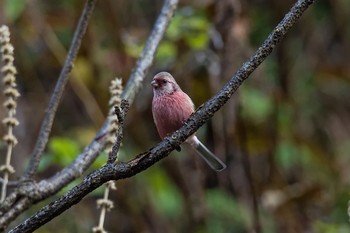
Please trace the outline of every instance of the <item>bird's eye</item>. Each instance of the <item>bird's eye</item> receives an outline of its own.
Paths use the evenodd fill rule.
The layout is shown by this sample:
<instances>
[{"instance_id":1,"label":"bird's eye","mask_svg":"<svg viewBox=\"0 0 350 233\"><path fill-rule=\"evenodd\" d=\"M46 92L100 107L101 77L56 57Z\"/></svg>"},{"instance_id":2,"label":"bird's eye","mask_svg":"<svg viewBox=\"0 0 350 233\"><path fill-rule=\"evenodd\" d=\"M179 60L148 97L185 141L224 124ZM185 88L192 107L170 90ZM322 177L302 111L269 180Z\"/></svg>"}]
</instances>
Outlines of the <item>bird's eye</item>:
<instances>
[{"instance_id":1,"label":"bird's eye","mask_svg":"<svg viewBox=\"0 0 350 233\"><path fill-rule=\"evenodd\" d=\"M162 80L163 85L164 84L167 83L167 80Z\"/></svg>"}]
</instances>

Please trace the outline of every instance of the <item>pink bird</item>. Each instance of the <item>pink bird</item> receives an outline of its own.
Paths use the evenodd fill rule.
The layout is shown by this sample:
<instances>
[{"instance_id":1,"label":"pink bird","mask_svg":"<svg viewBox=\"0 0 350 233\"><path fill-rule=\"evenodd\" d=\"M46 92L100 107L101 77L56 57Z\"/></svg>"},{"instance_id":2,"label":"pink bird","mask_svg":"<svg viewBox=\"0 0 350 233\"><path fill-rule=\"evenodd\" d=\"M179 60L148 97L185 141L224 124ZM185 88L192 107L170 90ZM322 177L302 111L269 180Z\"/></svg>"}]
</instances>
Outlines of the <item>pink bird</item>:
<instances>
[{"instance_id":1,"label":"pink bird","mask_svg":"<svg viewBox=\"0 0 350 233\"><path fill-rule=\"evenodd\" d=\"M194 111L194 105L190 97L185 93L181 89L171 74L166 72L161 72L155 75L152 82L154 97L153 95L152 108L153 118L159 134L162 139L179 129ZM226 168L226 165L201 143L194 133L185 142L193 148L205 161L211 168L217 171L220 171Z\"/></svg>"}]
</instances>

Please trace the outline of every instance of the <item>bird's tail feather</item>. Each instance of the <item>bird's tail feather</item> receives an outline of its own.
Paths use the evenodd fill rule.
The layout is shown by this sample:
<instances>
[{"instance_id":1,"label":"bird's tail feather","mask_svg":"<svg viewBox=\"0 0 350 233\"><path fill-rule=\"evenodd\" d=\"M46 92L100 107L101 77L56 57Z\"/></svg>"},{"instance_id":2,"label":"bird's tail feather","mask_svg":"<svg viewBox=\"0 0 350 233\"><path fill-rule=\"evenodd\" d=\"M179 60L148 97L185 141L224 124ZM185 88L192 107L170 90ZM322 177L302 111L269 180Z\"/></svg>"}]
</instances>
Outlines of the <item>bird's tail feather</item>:
<instances>
[{"instance_id":1,"label":"bird's tail feather","mask_svg":"<svg viewBox=\"0 0 350 233\"><path fill-rule=\"evenodd\" d=\"M226 165L217 157L207 148L198 140L196 136L192 139L194 139L194 143L192 145L196 151L213 170L217 171L221 171L225 169L226 167Z\"/></svg>"}]
</instances>

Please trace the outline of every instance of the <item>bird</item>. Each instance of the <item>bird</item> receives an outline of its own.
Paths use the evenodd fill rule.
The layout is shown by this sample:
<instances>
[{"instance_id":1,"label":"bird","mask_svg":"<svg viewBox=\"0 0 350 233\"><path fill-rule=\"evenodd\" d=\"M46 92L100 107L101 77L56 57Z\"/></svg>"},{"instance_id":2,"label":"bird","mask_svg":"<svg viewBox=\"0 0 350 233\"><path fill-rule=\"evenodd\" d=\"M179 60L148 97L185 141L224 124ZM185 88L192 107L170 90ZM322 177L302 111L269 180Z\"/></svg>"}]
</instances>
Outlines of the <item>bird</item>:
<instances>
[{"instance_id":1,"label":"bird","mask_svg":"<svg viewBox=\"0 0 350 233\"><path fill-rule=\"evenodd\" d=\"M184 92L182 90L172 75L167 72L158 72L153 78L151 84L153 88L152 111L153 119L160 137L162 139L179 129L195 110L194 104L190 97ZM196 151L213 170L217 171L221 171L225 169L226 165L207 148L197 137L195 134L189 136L185 142L187 144Z\"/></svg>"}]
</instances>

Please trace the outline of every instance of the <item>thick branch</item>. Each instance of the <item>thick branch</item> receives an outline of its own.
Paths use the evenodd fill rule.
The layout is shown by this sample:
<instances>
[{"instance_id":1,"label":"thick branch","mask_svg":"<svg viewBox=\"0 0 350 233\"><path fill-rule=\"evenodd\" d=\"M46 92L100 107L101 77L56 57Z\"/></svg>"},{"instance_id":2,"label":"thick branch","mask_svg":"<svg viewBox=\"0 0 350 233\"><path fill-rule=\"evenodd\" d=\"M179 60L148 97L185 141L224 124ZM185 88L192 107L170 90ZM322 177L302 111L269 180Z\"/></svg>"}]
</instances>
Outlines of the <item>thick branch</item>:
<instances>
[{"instance_id":1,"label":"thick branch","mask_svg":"<svg viewBox=\"0 0 350 233\"><path fill-rule=\"evenodd\" d=\"M82 39L86 31L88 24L90 18L97 0L87 0L85 5L76 30L66 59L53 93L50 99L48 107L43 121L41 127L37 141L27 170L25 174L25 179L29 179L33 176L37 169L43 152L46 146L53 123L56 112L64 91L72 69L81 44Z\"/></svg>"},{"instance_id":2,"label":"thick branch","mask_svg":"<svg viewBox=\"0 0 350 233\"><path fill-rule=\"evenodd\" d=\"M281 22L277 26L252 57L246 62L240 68L218 94L212 98L198 109L188 120L184 126L149 151L126 163L111 164L109 163L86 177L83 182L75 187L60 198L43 208L24 222L9 232L31 232L43 225L57 216L73 205L77 203L85 196L93 190L110 180L117 180L130 177L148 168L161 159L165 157L174 149L183 142L208 120L223 106L243 82L266 58L271 53L273 49L282 39L287 32L303 13L315 0L299 0Z\"/></svg>"}]
</instances>

